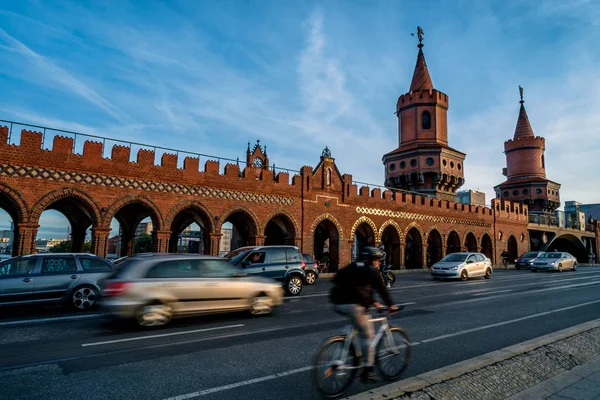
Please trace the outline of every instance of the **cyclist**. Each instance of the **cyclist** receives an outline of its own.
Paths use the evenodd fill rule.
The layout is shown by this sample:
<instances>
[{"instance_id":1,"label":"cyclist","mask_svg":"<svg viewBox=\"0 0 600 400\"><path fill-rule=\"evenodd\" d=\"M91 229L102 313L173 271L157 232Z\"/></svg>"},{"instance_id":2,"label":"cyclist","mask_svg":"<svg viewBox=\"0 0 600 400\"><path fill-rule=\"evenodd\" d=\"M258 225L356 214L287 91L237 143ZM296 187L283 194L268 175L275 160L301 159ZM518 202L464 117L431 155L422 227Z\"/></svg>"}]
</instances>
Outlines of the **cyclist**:
<instances>
[{"instance_id":1,"label":"cyclist","mask_svg":"<svg viewBox=\"0 0 600 400\"><path fill-rule=\"evenodd\" d=\"M381 264L379 268L379 269L383 278L387 288L391 288L391 285L387 276L386 271L387 267L386 260L386 255L385 248L383 244L381 244L377 247L382 251Z\"/></svg>"},{"instance_id":2,"label":"cyclist","mask_svg":"<svg viewBox=\"0 0 600 400\"><path fill-rule=\"evenodd\" d=\"M377 381L373 366L375 355L375 350L371 344L374 334L373 323L369 321L370 317L368 310L373 305L379 308L384 307L373 298L375 289L388 306L390 312L398 311L398 307L394 305L379 271L377 269L381 263L383 252L375 247L365 247L361 252L361 261L354 262L339 271L333 281L334 285L331 291L330 298L337 312L346 316L350 319L350 323L357 329L361 344L362 363L364 367L362 378L364 382L373 383ZM366 356L366 365L364 359Z\"/></svg>"},{"instance_id":3,"label":"cyclist","mask_svg":"<svg viewBox=\"0 0 600 400\"><path fill-rule=\"evenodd\" d=\"M501 253L501 255L502 261L504 266L507 266L508 264L509 253L505 250Z\"/></svg>"}]
</instances>

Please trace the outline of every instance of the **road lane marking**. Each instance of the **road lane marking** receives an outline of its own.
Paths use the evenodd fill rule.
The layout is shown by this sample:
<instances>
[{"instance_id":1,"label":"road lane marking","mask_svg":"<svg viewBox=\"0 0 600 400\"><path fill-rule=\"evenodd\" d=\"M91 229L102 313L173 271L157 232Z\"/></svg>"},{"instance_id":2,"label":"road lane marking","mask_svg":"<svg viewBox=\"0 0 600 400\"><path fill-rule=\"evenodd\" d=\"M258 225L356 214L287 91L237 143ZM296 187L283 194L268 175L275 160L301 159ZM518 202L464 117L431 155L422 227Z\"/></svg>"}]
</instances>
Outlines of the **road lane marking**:
<instances>
[{"instance_id":1,"label":"road lane marking","mask_svg":"<svg viewBox=\"0 0 600 400\"><path fill-rule=\"evenodd\" d=\"M569 310L594 304L600 303L600 300L593 301L582 303L575 305L549 311L538 313L523 317L501 322L478 327L453 333L443 335L429 339L425 339L415 343L421 344L426 343L437 341L478 331L501 326L510 324L530 319L565 311Z\"/></svg>"},{"instance_id":2,"label":"road lane marking","mask_svg":"<svg viewBox=\"0 0 600 400\"><path fill-rule=\"evenodd\" d=\"M89 314L85 315L68 316L60 317L44 318L25 320L12 321L4 322L0 322L0 326L24 325L40 323L49 322L55 322L73 320L78 320L98 318L104 316L101 314Z\"/></svg>"},{"instance_id":3,"label":"road lane marking","mask_svg":"<svg viewBox=\"0 0 600 400\"><path fill-rule=\"evenodd\" d=\"M217 327L199 329L187 331L174 332L170 333L151 335L139 337L127 338L123 339L119 339L108 341L89 343L82 344L81 346L84 347L96 346L101 345L140 340L151 339L155 338L173 336L187 334L202 332L241 327L246 326L243 324L235 324L237 325L232 325Z\"/></svg>"},{"instance_id":4,"label":"road lane marking","mask_svg":"<svg viewBox=\"0 0 600 400\"><path fill-rule=\"evenodd\" d=\"M164 400L183 400L207 395L227 390L267 381L291 375L312 370L313 366L304 367L286 371L262 377L239 382L227 385L216 387L195 392L177 396L166 399Z\"/></svg>"},{"instance_id":5,"label":"road lane marking","mask_svg":"<svg viewBox=\"0 0 600 400\"><path fill-rule=\"evenodd\" d=\"M500 293L512 292L512 289L506 289L508 290L503 290L488 292L475 293L472 295L477 296L481 296Z\"/></svg>"}]
</instances>

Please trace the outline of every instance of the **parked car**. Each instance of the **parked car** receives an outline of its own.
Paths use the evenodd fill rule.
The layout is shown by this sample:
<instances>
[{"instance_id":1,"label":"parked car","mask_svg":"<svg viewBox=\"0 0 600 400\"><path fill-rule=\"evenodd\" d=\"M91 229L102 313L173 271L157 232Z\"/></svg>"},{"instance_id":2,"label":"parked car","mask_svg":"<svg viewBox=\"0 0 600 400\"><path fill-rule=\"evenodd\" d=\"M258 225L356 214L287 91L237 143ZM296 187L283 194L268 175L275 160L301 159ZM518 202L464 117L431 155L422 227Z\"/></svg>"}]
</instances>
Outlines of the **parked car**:
<instances>
[{"instance_id":1,"label":"parked car","mask_svg":"<svg viewBox=\"0 0 600 400\"><path fill-rule=\"evenodd\" d=\"M515 262L515 269L520 270L518 269L525 268L530 268L536 258L540 257L545 252L541 251L534 251L532 252L527 252L521 255Z\"/></svg>"},{"instance_id":2,"label":"parked car","mask_svg":"<svg viewBox=\"0 0 600 400\"><path fill-rule=\"evenodd\" d=\"M471 277L483 276L488 280L492 274L492 267L491 260L481 253L462 252L460 253L453 253L446 256L436 263L431 268L431 274L433 279L448 278L459 278L462 280L466 280Z\"/></svg>"},{"instance_id":3,"label":"parked car","mask_svg":"<svg viewBox=\"0 0 600 400\"><path fill-rule=\"evenodd\" d=\"M0 263L0 306L9 305L60 302L64 302L76 309L85 310L93 308L100 296L98 281L109 276L116 267L111 261L91 254L69 253L45 253L16 257Z\"/></svg>"},{"instance_id":4,"label":"parked car","mask_svg":"<svg viewBox=\"0 0 600 400\"><path fill-rule=\"evenodd\" d=\"M116 319L135 319L140 326L149 327L165 325L174 318L206 314L247 310L254 315L269 314L282 303L283 290L280 284L271 280L254 276L250 277L225 259L219 257L189 254L155 254L133 255L122 262L113 275L100 283L103 297L101 307L107 315Z\"/></svg>"},{"instance_id":5,"label":"parked car","mask_svg":"<svg viewBox=\"0 0 600 400\"><path fill-rule=\"evenodd\" d=\"M315 284L317 279L319 275L319 268L318 264L310 254L302 253L303 260L305 264L305 271L306 275L305 282L306 284L311 285Z\"/></svg>"},{"instance_id":6,"label":"parked car","mask_svg":"<svg viewBox=\"0 0 600 400\"><path fill-rule=\"evenodd\" d=\"M536 272L539 270L556 270L560 272L564 271L569 269L576 272L578 264L576 258L569 253L565 252L546 252L536 259L533 263L530 268L532 272Z\"/></svg>"},{"instance_id":7,"label":"parked car","mask_svg":"<svg viewBox=\"0 0 600 400\"><path fill-rule=\"evenodd\" d=\"M225 258L250 276L260 276L274 279L281 282L289 295L295 296L301 293L306 277L306 264L298 247L281 245L282 246L253 246L237 249L229 253Z\"/></svg>"}]
</instances>

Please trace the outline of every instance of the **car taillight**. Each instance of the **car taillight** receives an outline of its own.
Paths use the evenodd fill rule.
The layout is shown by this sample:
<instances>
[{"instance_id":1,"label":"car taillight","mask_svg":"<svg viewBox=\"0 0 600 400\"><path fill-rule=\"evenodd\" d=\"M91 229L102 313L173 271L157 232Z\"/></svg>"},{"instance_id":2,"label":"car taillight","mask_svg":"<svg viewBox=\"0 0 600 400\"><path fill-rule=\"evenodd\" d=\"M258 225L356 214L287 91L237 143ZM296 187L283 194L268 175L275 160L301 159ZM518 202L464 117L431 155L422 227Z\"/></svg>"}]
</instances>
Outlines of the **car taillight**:
<instances>
[{"instance_id":1,"label":"car taillight","mask_svg":"<svg viewBox=\"0 0 600 400\"><path fill-rule=\"evenodd\" d=\"M111 282L107 284L102 293L105 297L115 296L119 296L122 295L130 284L129 282Z\"/></svg>"},{"instance_id":2,"label":"car taillight","mask_svg":"<svg viewBox=\"0 0 600 400\"><path fill-rule=\"evenodd\" d=\"M317 270L318 268L318 264L319 263L315 262L315 265L314 265Z\"/></svg>"},{"instance_id":3,"label":"car taillight","mask_svg":"<svg viewBox=\"0 0 600 400\"><path fill-rule=\"evenodd\" d=\"M306 263L303 261L301 261L302 269L305 269L306 267Z\"/></svg>"}]
</instances>

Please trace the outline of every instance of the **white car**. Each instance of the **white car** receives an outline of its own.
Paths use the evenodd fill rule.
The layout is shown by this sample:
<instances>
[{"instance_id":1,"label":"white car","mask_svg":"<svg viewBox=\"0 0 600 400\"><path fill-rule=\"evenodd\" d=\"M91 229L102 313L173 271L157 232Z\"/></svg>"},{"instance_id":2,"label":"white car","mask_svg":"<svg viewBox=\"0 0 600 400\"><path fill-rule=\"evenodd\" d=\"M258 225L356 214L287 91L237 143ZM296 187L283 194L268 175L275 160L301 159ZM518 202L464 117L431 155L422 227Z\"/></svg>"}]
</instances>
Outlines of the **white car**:
<instances>
[{"instance_id":1,"label":"white car","mask_svg":"<svg viewBox=\"0 0 600 400\"><path fill-rule=\"evenodd\" d=\"M555 270L561 272L564 270L569 270L576 271L578 264L576 258L569 253L565 252L545 252L540 257L536 258L530 268L532 272L536 272L539 270Z\"/></svg>"},{"instance_id":2,"label":"white car","mask_svg":"<svg viewBox=\"0 0 600 400\"><path fill-rule=\"evenodd\" d=\"M481 253L467 252L449 254L431 267L431 274L434 280L442 278L458 278L462 280L466 280L471 277L478 277L482 276L489 280L492 274L492 267L491 260Z\"/></svg>"}]
</instances>

